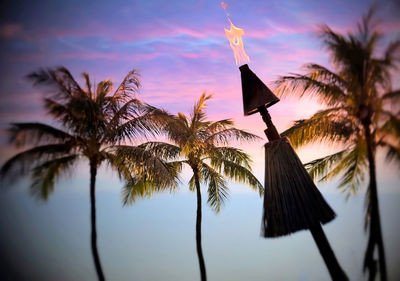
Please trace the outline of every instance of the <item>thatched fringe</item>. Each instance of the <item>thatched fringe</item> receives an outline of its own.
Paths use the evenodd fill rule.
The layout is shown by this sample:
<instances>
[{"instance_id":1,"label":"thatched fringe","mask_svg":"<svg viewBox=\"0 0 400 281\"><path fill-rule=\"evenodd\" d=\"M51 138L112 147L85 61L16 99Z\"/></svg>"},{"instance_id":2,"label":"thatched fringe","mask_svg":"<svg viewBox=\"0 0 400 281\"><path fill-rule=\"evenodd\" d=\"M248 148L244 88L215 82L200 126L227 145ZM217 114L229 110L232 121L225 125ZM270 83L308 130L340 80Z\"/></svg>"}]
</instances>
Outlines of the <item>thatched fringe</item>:
<instances>
[{"instance_id":1,"label":"thatched fringe","mask_svg":"<svg viewBox=\"0 0 400 281\"><path fill-rule=\"evenodd\" d=\"M309 229L311 225L318 223L326 223L332 220L336 215L324 199L298 157L291 145L289 140L285 137L265 144L265 181L264 208L262 224L262 236L267 237L275 237L289 234L302 229Z\"/></svg>"}]
</instances>

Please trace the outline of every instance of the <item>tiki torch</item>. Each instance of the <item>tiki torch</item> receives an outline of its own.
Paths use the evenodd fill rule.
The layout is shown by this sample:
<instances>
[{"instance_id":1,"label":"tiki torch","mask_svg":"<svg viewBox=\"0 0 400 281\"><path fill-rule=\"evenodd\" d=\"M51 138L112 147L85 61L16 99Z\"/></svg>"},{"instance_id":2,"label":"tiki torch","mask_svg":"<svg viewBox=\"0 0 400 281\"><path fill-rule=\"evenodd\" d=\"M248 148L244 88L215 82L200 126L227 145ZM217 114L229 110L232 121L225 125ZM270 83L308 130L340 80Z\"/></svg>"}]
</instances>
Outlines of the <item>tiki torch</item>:
<instances>
[{"instance_id":1,"label":"tiki torch","mask_svg":"<svg viewBox=\"0 0 400 281\"><path fill-rule=\"evenodd\" d=\"M239 67L241 77L244 115L247 116L259 112L267 128L265 132L269 142L265 144L265 186L262 223L262 236L266 238L284 236L305 229L310 231L325 262L332 280L349 280L341 268L325 235L321 225L334 219L335 213L324 199L292 147L288 138L280 136L271 119L268 108L280 100L272 92L252 71L246 63ZM236 27L231 23L231 30L225 30L227 36L235 53L236 63L250 60L244 51L241 35L245 32L241 29Z\"/></svg>"}]
</instances>

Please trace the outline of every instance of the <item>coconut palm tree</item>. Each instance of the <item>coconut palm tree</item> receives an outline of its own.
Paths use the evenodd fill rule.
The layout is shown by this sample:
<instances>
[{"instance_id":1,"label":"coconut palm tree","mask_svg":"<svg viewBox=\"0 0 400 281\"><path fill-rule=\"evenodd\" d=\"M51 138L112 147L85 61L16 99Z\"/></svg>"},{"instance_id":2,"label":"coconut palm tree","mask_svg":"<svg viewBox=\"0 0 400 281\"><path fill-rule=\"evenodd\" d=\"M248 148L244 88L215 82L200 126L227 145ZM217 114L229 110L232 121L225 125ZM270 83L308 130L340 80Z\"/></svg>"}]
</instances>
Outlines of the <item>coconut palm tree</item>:
<instances>
[{"instance_id":1,"label":"coconut palm tree","mask_svg":"<svg viewBox=\"0 0 400 281\"><path fill-rule=\"evenodd\" d=\"M333 63L333 70L317 64L311 63L304 66L306 74L296 74L280 77L276 82L278 92L282 95L308 96L316 99L327 107L307 119L295 121L294 125L283 133L290 138L291 142L297 147L310 143L321 141L338 144L343 149L333 154L317 159L306 164L310 174L317 180L325 181L337 176L341 177L340 187L349 195L356 192L364 180L364 176L368 171L369 179L366 201L367 209L365 228L369 230L369 238L364 261L364 271L368 270L369 280L374 280L376 273L376 262L374 258L375 247L378 251L379 263L379 269L381 280L387 280L387 276L385 258L379 211L375 160L376 150L382 148L386 153L387 159L400 161L400 112L397 106L400 99L400 91L392 89L392 71L397 69L399 60L400 41L391 42L385 50L382 57L377 56L378 43L382 36L374 23L374 8L371 8L358 25L358 33L343 35L336 33L326 25L321 26L320 35Z\"/></svg>"},{"instance_id":2,"label":"coconut palm tree","mask_svg":"<svg viewBox=\"0 0 400 281\"><path fill-rule=\"evenodd\" d=\"M44 85L50 90L43 100L45 110L54 120L56 126L40 123L18 123L12 124L9 130L11 143L18 147L30 144L31 147L15 155L3 165L0 172L2 177L14 178L18 175L30 172L32 179L31 192L46 201L53 191L55 181L77 164L80 159L88 160L90 168L91 241L92 252L97 275L99 280L105 280L97 248L95 185L97 171L102 162L106 162L117 171L120 177L128 182L151 182L161 188L166 184L175 186L175 179L169 166L137 146L129 146L122 143L126 140L134 141L152 132L157 132L158 124L155 117L158 110L139 101L135 96L140 85L137 71L133 70L128 73L117 89L113 91L113 83L109 80L102 81L93 88L88 74L84 73L85 87L81 87L66 68L61 67L53 69L45 69L29 74L28 78L36 85ZM129 163L124 159L119 151L129 149L137 161Z\"/></svg>"},{"instance_id":3,"label":"coconut palm tree","mask_svg":"<svg viewBox=\"0 0 400 281\"><path fill-rule=\"evenodd\" d=\"M200 184L205 183L208 187L208 202L213 210L218 213L228 195L229 190L225 178L241 183L245 183L260 193L260 197L263 193L263 186L252 173L250 166L251 161L249 156L241 150L227 145L232 141L252 141L259 138L255 135L235 128L232 120L226 119L213 122L206 120L206 101L210 99L211 95L202 94L200 98L195 104L190 116L180 113L173 117L167 116L164 127L166 136L173 144L162 142L147 142L140 146L157 157L171 160L169 164L175 166L177 173L181 171L183 165L190 167L193 173L189 183L189 190L196 191L197 199L196 230L196 245L202 281L206 280L206 270L203 256L201 240L202 205L202 198ZM135 200L137 190L131 186L126 186L125 191L125 202L129 203Z\"/></svg>"}]
</instances>

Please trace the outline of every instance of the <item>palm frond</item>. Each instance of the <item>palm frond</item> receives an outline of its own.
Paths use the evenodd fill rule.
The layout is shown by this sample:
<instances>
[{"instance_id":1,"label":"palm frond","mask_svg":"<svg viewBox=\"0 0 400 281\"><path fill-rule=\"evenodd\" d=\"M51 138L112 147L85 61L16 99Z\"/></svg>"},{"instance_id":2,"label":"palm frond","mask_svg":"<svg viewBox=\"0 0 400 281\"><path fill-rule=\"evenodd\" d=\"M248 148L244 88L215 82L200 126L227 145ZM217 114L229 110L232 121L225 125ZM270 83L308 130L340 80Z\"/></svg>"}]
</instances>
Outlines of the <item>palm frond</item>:
<instances>
[{"instance_id":1,"label":"palm frond","mask_svg":"<svg viewBox=\"0 0 400 281\"><path fill-rule=\"evenodd\" d=\"M358 144L354 147L342 157L342 161L338 162L336 166L329 171L324 177L319 180L325 181L341 174L341 179L338 188L340 189L349 196L356 193L364 180L365 172L368 166L366 152L366 146L363 140L359 140Z\"/></svg>"},{"instance_id":2,"label":"palm frond","mask_svg":"<svg viewBox=\"0 0 400 281\"><path fill-rule=\"evenodd\" d=\"M83 71L82 75L85 81L86 86L87 90L87 94L89 98L93 98L92 85L90 81L90 78L88 73L84 72Z\"/></svg>"},{"instance_id":3,"label":"palm frond","mask_svg":"<svg viewBox=\"0 0 400 281\"><path fill-rule=\"evenodd\" d=\"M122 189L121 195L122 197L122 202L124 206L127 205L135 203L137 200L145 198L151 198L158 190L158 192L162 191L160 189L156 190L155 188L156 188L155 184L144 178L132 178L129 182L128 181Z\"/></svg>"},{"instance_id":4,"label":"palm frond","mask_svg":"<svg viewBox=\"0 0 400 281\"><path fill-rule=\"evenodd\" d=\"M111 109L113 110L111 118L109 121L110 127L113 128L118 125L122 122L124 122L130 118L133 117L140 115L138 112L143 105L141 101L137 99L130 99L125 103L121 106L112 106Z\"/></svg>"},{"instance_id":5,"label":"palm frond","mask_svg":"<svg viewBox=\"0 0 400 281\"><path fill-rule=\"evenodd\" d=\"M242 183L247 185L253 189L259 192L260 196L264 193L264 187L252 173L250 169L247 168L232 161L226 160L217 159L213 158L211 161L211 167L215 169L217 172L221 173L226 177L231 180L238 183Z\"/></svg>"},{"instance_id":6,"label":"palm frond","mask_svg":"<svg viewBox=\"0 0 400 281\"><path fill-rule=\"evenodd\" d=\"M311 98L315 98L318 101L329 106L336 106L344 103L346 99L346 95L342 88L342 85L337 83L332 83L329 81L319 81L320 75L316 75L317 71L314 71L305 75L297 74L293 74L289 76L280 76L274 83L276 88L276 92L279 96L284 97L291 95L294 95L300 97L307 96Z\"/></svg>"},{"instance_id":7,"label":"palm frond","mask_svg":"<svg viewBox=\"0 0 400 281\"><path fill-rule=\"evenodd\" d=\"M313 63L310 63L303 65L302 69L305 69L307 76L314 80L326 83L327 84L331 84L335 85L341 89L342 93L346 93L345 92L348 86L347 83L341 76L325 67L318 64ZM341 98L346 98L343 96L341 96Z\"/></svg>"},{"instance_id":8,"label":"palm frond","mask_svg":"<svg viewBox=\"0 0 400 281\"><path fill-rule=\"evenodd\" d=\"M395 139L399 139L400 137L400 115L398 116L397 116L392 113L388 111L382 110L381 113L383 115L386 120L383 120L383 118L379 118L382 120L378 120L381 122L380 126L376 129L376 133L379 137L384 138L386 137Z\"/></svg>"},{"instance_id":9,"label":"palm frond","mask_svg":"<svg viewBox=\"0 0 400 281\"><path fill-rule=\"evenodd\" d=\"M248 169L250 169L252 161L249 155L242 150L237 148L231 147L212 147L208 153L207 157L206 157L202 160L207 160L207 159L211 161L213 166L218 166L223 165L222 161L227 160L225 161L230 161L238 165L240 165Z\"/></svg>"},{"instance_id":10,"label":"palm frond","mask_svg":"<svg viewBox=\"0 0 400 281\"><path fill-rule=\"evenodd\" d=\"M382 99L390 104L394 104L400 102L400 90L395 90L385 93L382 97Z\"/></svg>"},{"instance_id":11,"label":"palm frond","mask_svg":"<svg viewBox=\"0 0 400 281\"><path fill-rule=\"evenodd\" d=\"M385 141L381 141L376 144L382 148L387 151L386 152L385 158L387 162L396 162L399 166L400 168L400 145L395 145Z\"/></svg>"},{"instance_id":12,"label":"palm frond","mask_svg":"<svg viewBox=\"0 0 400 281\"><path fill-rule=\"evenodd\" d=\"M288 137L295 148L300 146L318 141L327 141L334 142L347 141L357 129L353 124L352 120L344 115L342 115L344 108L338 107L340 108L331 108L324 110L318 112L308 119L304 120L297 120L292 127L283 132L281 135Z\"/></svg>"},{"instance_id":13,"label":"palm frond","mask_svg":"<svg viewBox=\"0 0 400 281\"><path fill-rule=\"evenodd\" d=\"M391 66L395 69L397 69L397 66L400 60L400 40L395 40L388 45L384 53L384 60L386 63L386 65Z\"/></svg>"},{"instance_id":14,"label":"palm frond","mask_svg":"<svg viewBox=\"0 0 400 281\"><path fill-rule=\"evenodd\" d=\"M71 168L79 158L79 155L69 155L64 157L54 159L45 162L33 168L32 175L31 194L36 197L46 201L51 193L54 191L54 185L58 178L62 175L69 171Z\"/></svg>"},{"instance_id":15,"label":"palm frond","mask_svg":"<svg viewBox=\"0 0 400 281\"><path fill-rule=\"evenodd\" d=\"M121 83L112 96L117 100L125 101L128 98L132 98L132 95L134 95L138 92L141 85L140 82L140 75L138 71L139 70L133 69L126 75Z\"/></svg>"},{"instance_id":16,"label":"palm frond","mask_svg":"<svg viewBox=\"0 0 400 281\"><path fill-rule=\"evenodd\" d=\"M217 213L220 211L221 207L226 199L228 195L228 188L225 181L220 173L216 171L211 167L204 163L203 162L200 170L203 181L208 184L208 198L207 203L209 203L212 209Z\"/></svg>"},{"instance_id":17,"label":"palm frond","mask_svg":"<svg viewBox=\"0 0 400 281\"><path fill-rule=\"evenodd\" d=\"M195 105L194 105L192 113L193 115L194 116L199 113L204 111L204 110L206 106L206 101L212 98L212 94L207 95L206 93L203 93L199 99L200 100L196 101ZM198 121L197 119L196 121Z\"/></svg>"},{"instance_id":18,"label":"palm frond","mask_svg":"<svg viewBox=\"0 0 400 281\"><path fill-rule=\"evenodd\" d=\"M98 105L101 105L105 103L106 97L112 90L113 84L114 83L110 80L103 80L97 84L95 100ZM113 98L110 97L110 102Z\"/></svg>"},{"instance_id":19,"label":"palm frond","mask_svg":"<svg viewBox=\"0 0 400 281\"><path fill-rule=\"evenodd\" d=\"M208 95L204 92L199 99L195 104L193 108L193 110L191 114L191 123L190 127L193 130L197 129L202 122L205 118L205 112L206 104L207 100L212 99L212 94Z\"/></svg>"},{"instance_id":20,"label":"palm frond","mask_svg":"<svg viewBox=\"0 0 400 281\"><path fill-rule=\"evenodd\" d=\"M329 171L341 161L345 156L347 152L347 148L343 150L338 152L318 159L312 161L305 164L304 165L311 177L312 177L314 181L318 181L325 177Z\"/></svg>"},{"instance_id":21,"label":"palm frond","mask_svg":"<svg viewBox=\"0 0 400 281\"><path fill-rule=\"evenodd\" d=\"M128 182L131 180L132 176L131 172L128 166L123 163L125 162L120 160L122 159L117 158L117 156L111 152L107 151L107 149L103 149L105 150L101 151L101 156L112 169L117 172L118 176L121 181Z\"/></svg>"},{"instance_id":22,"label":"palm frond","mask_svg":"<svg viewBox=\"0 0 400 281\"><path fill-rule=\"evenodd\" d=\"M169 160L169 161L178 159L180 155L181 151L181 150L178 146L171 144L163 142L147 142L140 145L139 146L139 147L145 149L143 150L149 151L154 155L162 159Z\"/></svg>"},{"instance_id":23,"label":"palm frond","mask_svg":"<svg viewBox=\"0 0 400 281\"><path fill-rule=\"evenodd\" d=\"M45 98L44 101L44 107L49 115L56 119L58 121L66 127L68 127L72 125L77 123L80 120L84 118L84 112L76 110L70 106L61 103L50 98Z\"/></svg>"},{"instance_id":24,"label":"palm frond","mask_svg":"<svg viewBox=\"0 0 400 281\"><path fill-rule=\"evenodd\" d=\"M59 100L66 100L73 96L80 96L85 95L84 92L68 70L64 67L53 68L41 69L37 72L33 72L27 75L27 78L32 81L34 85L42 85L50 87L54 91L50 92L52 96Z\"/></svg>"},{"instance_id":25,"label":"palm frond","mask_svg":"<svg viewBox=\"0 0 400 281\"><path fill-rule=\"evenodd\" d=\"M68 140L72 140L75 138L67 132L45 124L41 123L12 123L8 131L10 137L9 141L18 147L24 146L29 143L35 145L42 143L57 142L64 142Z\"/></svg>"},{"instance_id":26,"label":"palm frond","mask_svg":"<svg viewBox=\"0 0 400 281\"><path fill-rule=\"evenodd\" d=\"M0 170L0 178L8 177L10 178L17 177L24 174L28 173L31 167L38 165L39 163L49 161L64 155L71 153L74 148L75 147L67 143L66 143L64 144L51 144L39 146L26 150L15 155L4 163Z\"/></svg>"},{"instance_id":27,"label":"palm frond","mask_svg":"<svg viewBox=\"0 0 400 281\"><path fill-rule=\"evenodd\" d=\"M234 125L234 122L231 120L233 119L223 119L218 121L212 122L210 123L206 130L208 133L209 134L211 135L217 132L230 128Z\"/></svg>"},{"instance_id":28,"label":"palm frond","mask_svg":"<svg viewBox=\"0 0 400 281\"><path fill-rule=\"evenodd\" d=\"M178 175L181 170L182 166L178 161L169 162L165 161L152 151L140 146L123 146L122 145L113 147L113 151L116 158L116 164L123 165L130 171L132 179L142 179L158 185L160 187L168 187L175 188L179 182Z\"/></svg>"},{"instance_id":29,"label":"palm frond","mask_svg":"<svg viewBox=\"0 0 400 281\"><path fill-rule=\"evenodd\" d=\"M189 191L193 192L197 190L196 189L195 178L193 174L188 183L189 185ZM201 175L200 173L199 177L200 183L202 180Z\"/></svg>"},{"instance_id":30,"label":"palm frond","mask_svg":"<svg viewBox=\"0 0 400 281\"><path fill-rule=\"evenodd\" d=\"M121 140L125 138L131 141L135 141L142 138L146 138L150 136L155 136L161 133L161 128L157 126L157 122L154 122L153 116L149 115L142 115L140 116L134 117L115 128L111 132L107 137L113 140Z\"/></svg>"},{"instance_id":31,"label":"palm frond","mask_svg":"<svg viewBox=\"0 0 400 281\"><path fill-rule=\"evenodd\" d=\"M260 140L262 140L262 138L254 134L247 132L247 131L234 128L229 128L213 133L212 135L208 136L205 142L210 142L216 144L222 144L227 145L232 141L246 142L250 142Z\"/></svg>"},{"instance_id":32,"label":"palm frond","mask_svg":"<svg viewBox=\"0 0 400 281\"><path fill-rule=\"evenodd\" d=\"M122 200L124 205L131 204L135 202L139 199L152 197L155 194L160 192L167 191L173 192L177 187L179 182L178 175L181 171L183 162L181 161L173 161L175 162L164 163L165 167L170 175L174 179L165 179L163 175L157 174L156 170L146 170L146 172L141 171L138 173L136 169L132 174L132 169L130 169L131 175L130 179L126 181L126 183L122 190Z\"/></svg>"}]
</instances>

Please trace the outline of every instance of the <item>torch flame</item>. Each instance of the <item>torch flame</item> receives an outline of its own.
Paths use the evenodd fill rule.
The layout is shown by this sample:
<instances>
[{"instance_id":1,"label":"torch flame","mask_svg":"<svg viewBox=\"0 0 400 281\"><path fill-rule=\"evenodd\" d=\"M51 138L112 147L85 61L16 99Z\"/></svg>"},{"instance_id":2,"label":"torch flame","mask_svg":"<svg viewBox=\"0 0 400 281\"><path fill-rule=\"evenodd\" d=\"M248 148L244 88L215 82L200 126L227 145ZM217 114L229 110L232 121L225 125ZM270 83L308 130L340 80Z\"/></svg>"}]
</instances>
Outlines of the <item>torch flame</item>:
<instances>
[{"instance_id":1,"label":"torch flame","mask_svg":"<svg viewBox=\"0 0 400 281\"><path fill-rule=\"evenodd\" d=\"M246 53L245 54L244 45L241 36L244 35L244 30L240 28L235 27L229 18L228 19L231 25L230 30L224 29L227 37L230 42L230 45L234 52L235 59L236 65L240 64L244 64L250 61L250 60Z\"/></svg>"}]
</instances>

